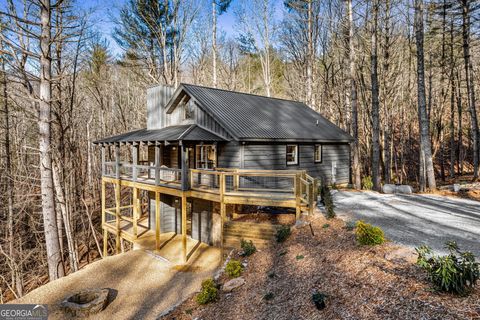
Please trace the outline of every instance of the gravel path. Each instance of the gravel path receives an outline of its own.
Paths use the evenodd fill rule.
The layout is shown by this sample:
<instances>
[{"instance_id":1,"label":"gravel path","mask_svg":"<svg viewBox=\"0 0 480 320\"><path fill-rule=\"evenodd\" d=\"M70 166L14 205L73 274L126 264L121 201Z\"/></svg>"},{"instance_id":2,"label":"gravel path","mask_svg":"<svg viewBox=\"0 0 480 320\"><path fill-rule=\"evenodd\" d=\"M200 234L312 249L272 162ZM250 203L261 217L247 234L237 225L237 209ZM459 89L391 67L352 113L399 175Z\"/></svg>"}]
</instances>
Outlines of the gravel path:
<instances>
[{"instance_id":1,"label":"gravel path","mask_svg":"<svg viewBox=\"0 0 480 320\"><path fill-rule=\"evenodd\" d=\"M49 283L34 290L23 297L11 302L16 303L49 304L49 319L65 319L66 315L61 311L58 304L66 296L85 288L109 288L114 290L115 299L101 312L90 318L95 319L156 319L158 315L175 304L184 300L200 288L201 281L212 276L219 264L221 257L218 250L204 246L192 256L188 267L175 266L164 260L142 250L136 250L106 258L93 263L81 270L68 276Z\"/></svg>"},{"instance_id":2,"label":"gravel path","mask_svg":"<svg viewBox=\"0 0 480 320\"><path fill-rule=\"evenodd\" d=\"M435 195L390 195L370 192L339 191L334 193L334 200L337 214L345 220L353 219L365 221L381 227L384 231L387 238L395 242L411 247L416 247L425 244L442 253L446 253L444 246L445 241L454 240L458 243L461 249L472 251L480 259L480 202L458 198Z\"/></svg>"}]
</instances>

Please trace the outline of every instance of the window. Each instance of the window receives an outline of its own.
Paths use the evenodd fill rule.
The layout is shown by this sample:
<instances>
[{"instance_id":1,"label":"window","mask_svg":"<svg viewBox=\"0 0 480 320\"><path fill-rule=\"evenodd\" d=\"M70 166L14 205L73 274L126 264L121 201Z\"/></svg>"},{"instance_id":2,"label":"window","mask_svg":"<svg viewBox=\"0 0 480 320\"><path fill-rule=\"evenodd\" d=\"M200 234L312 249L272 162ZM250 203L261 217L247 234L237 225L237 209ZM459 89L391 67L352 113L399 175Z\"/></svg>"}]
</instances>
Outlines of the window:
<instances>
[{"instance_id":1,"label":"window","mask_svg":"<svg viewBox=\"0 0 480 320\"><path fill-rule=\"evenodd\" d=\"M314 161L317 163L321 163L322 161L322 145L315 145L314 154Z\"/></svg>"},{"instance_id":2,"label":"window","mask_svg":"<svg viewBox=\"0 0 480 320\"><path fill-rule=\"evenodd\" d=\"M294 165L298 164L298 145L287 145L286 148L286 159L287 165Z\"/></svg>"},{"instance_id":3,"label":"window","mask_svg":"<svg viewBox=\"0 0 480 320\"><path fill-rule=\"evenodd\" d=\"M187 120L194 119L194 104L189 101L185 101L182 106L183 110L183 120Z\"/></svg>"},{"instance_id":4,"label":"window","mask_svg":"<svg viewBox=\"0 0 480 320\"><path fill-rule=\"evenodd\" d=\"M216 149L214 145L199 145L197 146L196 147L196 157L195 155L196 163L196 168L199 169L214 169L216 166Z\"/></svg>"}]
</instances>

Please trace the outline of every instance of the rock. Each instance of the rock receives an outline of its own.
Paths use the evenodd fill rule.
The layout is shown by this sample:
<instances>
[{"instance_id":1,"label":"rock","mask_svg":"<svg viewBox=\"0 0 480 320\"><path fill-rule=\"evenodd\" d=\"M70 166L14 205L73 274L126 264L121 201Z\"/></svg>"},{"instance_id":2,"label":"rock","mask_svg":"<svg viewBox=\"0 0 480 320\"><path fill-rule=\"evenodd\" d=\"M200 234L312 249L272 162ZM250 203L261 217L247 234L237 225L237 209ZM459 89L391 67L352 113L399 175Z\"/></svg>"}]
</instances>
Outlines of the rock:
<instances>
[{"instance_id":1,"label":"rock","mask_svg":"<svg viewBox=\"0 0 480 320\"><path fill-rule=\"evenodd\" d=\"M98 313L103 310L106 306L108 302L109 289L86 289L74 294L67 297L60 303L61 306L66 312L75 317L82 318Z\"/></svg>"},{"instance_id":2,"label":"rock","mask_svg":"<svg viewBox=\"0 0 480 320\"><path fill-rule=\"evenodd\" d=\"M309 225L310 223L308 221L302 220L297 220L294 226L294 228L298 229L301 228L302 228Z\"/></svg>"},{"instance_id":3,"label":"rock","mask_svg":"<svg viewBox=\"0 0 480 320\"><path fill-rule=\"evenodd\" d=\"M459 192L461 190L461 186L458 184L454 184L453 187L453 191L455 192Z\"/></svg>"},{"instance_id":4,"label":"rock","mask_svg":"<svg viewBox=\"0 0 480 320\"><path fill-rule=\"evenodd\" d=\"M384 257L385 259L393 262L398 261L402 261L410 263L416 263L418 255L417 254L413 249L407 248L400 248L386 253Z\"/></svg>"},{"instance_id":5,"label":"rock","mask_svg":"<svg viewBox=\"0 0 480 320\"><path fill-rule=\"evenodd\" d=\"M384 184L382 188L382 192L386 194L391 194L395 193L396 187L395 185L391 184Z\"/></svg>"},{"instance_id":6,"label":"rock","mask_svg":"<svg viewBox=\"0 0 480 320\"><path fill-rule=\"evenodd\" d=\"M396 193L405 194L409 194L413 193L411 186L407 185L400 185L388 184L384 184L382 188L382 192L386 194L392 194Z\"/></svg>"},{"instance_id":7,"label":"rock","mask_svg":"<svg viewBox=\"0 0 480 320\"><path fill-rule=\"evenodd\" d=\"M319 292L314 292L312 296L312 300L318 310L323 310L326 306L326 301L327 295L323 293Z\"/></svg>"},{"instance_id":8,"label":"rock","mask_svg":"<svg viewBox=\"0 0 480 320\"><path fill-rule=\"evenodd\" d=\"M411 186L407 185L400 185L396 186L396 193L407 194L412 194L413 192Z\"/></svg>"},{"instance_id":9,"label":"rock","mask_svg":"<svg viewBox=\"0 0 480 320\"><path fill-rule=\"evenodd\" d=\"M241 286L245 284L245 281L243 277L239 277L230 280L223 285L222 290L225 292L230 292Z\"/></svg>"}]
</instances>

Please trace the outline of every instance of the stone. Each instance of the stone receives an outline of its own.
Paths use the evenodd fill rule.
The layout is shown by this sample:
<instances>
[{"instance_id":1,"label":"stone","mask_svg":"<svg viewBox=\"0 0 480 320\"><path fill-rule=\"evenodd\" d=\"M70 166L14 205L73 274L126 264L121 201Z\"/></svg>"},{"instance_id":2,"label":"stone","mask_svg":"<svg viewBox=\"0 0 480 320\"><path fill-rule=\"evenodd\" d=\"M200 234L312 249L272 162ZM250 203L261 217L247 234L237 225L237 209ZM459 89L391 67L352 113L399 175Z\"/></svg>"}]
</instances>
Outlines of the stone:
<instances>
[{"instance_id":1,"label":"stone","mask_svg":"<svg viewBox=\"0 0 480 320\"><path fill-rule=\"evenodd\" d=\"M412 194L413 192L411 186L407 185L400 185L396 186L396 193L405 194Z\"/></svg>"},{"instance_id":2,"label":"stone","mask_svg":"<svg viewBox=\"0 0 480 320\"><path fill-rule=\"evenodd\" d=\"M382 188L382 192L386 194L391 194L395 193L396 190L396 186L393 184L384 184Z\"/></svg>"},{"instance_id":3,"label":"stone","mask_svg":"<svg viewBox=\"0 0 480 320\"><path fill-rule=\"evenodd\" d=\"M239 277L230 280L223 285L222 290L225 292L230 292L241 286L245 284L245 281L243 277Z\"/></svg>"},{"instance_id":4,"label":"stone","mask_svg":"<svg viewBox=\"0 0 480 320\"><path fill-rule=\"evenodd\" d=\"M384 257L385 259L393 262L398 261L402 261L410 263L416 263L418 255L417 254L414 249L406 248L400 248L386 253Z\"/></svg>"},{"instance_id":5,"label":"stone","mask_svg":"<svg viewBox=\"0 0 480 320\"><path fill-rule=\"evenodd\" d=\"M454 184L453 187L453 191L455 192L459 192L461 190L461 186L458 184Z\"/></svg>"},{"instance_id":6,"label":"stone","mask_svg":"<svg viewBox=\"0 0 480 320\"><path fill-rule=\"evenodd\" d=\"M71 295L65 298L60 304L61 308L66 312L71 315L77 318L83 318L98 313L103 310L106 306L108 302L109 289L87 289Z\"/></svg>"},{"instance_id":7,"label":"stone","mask_svg":"<svg viewBox=\"0 0 480 320\"><path fill-rule=\"evenodd\" d=\"M400 185L388 184L384 184L382 188L382 192L386 194L393 194L397 193L404 194L409 194L413 193L411 186L407 185Z\"/></svg>"}]
</instances>

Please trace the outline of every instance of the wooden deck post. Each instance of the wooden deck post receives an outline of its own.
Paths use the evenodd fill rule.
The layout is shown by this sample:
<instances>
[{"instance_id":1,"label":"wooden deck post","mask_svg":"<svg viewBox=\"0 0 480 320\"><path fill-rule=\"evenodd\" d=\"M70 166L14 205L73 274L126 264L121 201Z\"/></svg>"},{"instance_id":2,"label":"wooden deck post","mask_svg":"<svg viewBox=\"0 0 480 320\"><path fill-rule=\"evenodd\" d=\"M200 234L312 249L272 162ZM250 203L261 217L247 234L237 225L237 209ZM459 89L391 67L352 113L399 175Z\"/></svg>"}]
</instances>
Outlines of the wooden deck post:
<instances>
[{"instance_id":1,"label":"wooden deck post","mask_svg":"<svg viewBox=\"0 0 480 320\"><path fill-rule=\"evenodd\" d=\"M160 250L160 237L161 229L160 210L160 194L157 190L157 192L155 192L155 231L156 247L155 245L156 250Z\"/></svg>"},{"instance_id":2,"label":"wooden deck post","mask_svg":"<svg viewBox=\"0 0 480 320\"><path fill-rule=\"evenodd\" d=\"M187 260L187 210L187 202L185 193L183 193L181 198L182 198L181 202L182 226L182 238L183 256L183 260L186 264Z\"/></svg>"},{"instance_id":3,"label":"wooden deck post","mask_svg":"<svg viewBox=\"0 0 480 320\"><path fill-rule=\"evenodd\" d=\"M108 244L108 232L105 227L106 219L106 211L105 213L106 205L106 198L105 200L106 194L106 189L105 182L102 177L101 188L101 197L102 215L102 219L103 239L103 258L107 257L108 252L107 248ZM104 149L102 146L102 151L104 151ZM104 152L101 153L104 155Z\"/></svg>"},{"instance_id":4,"label":"wooden deck post","mask_svg":"<svg viewBox=\"0 0 480 320\"><path fill-rule=\"evenodd\" d=\"M133 197L132 204L133 206L132 211L133 231L133 235L135 239L138 237L138 221L137 223L139 209L138 204L138 190L137 186L132 188L133 192Z\"/></svg>"},{"instance_id":5,"label":"wooden deck post","mask_svg":"<svg viewBox=\"0 0 480 320\"><path fill-rule=\"evenodd\" d=\"M295 177L295 190L296 210L296 221L300 220L301 214L301 182L300 180L301 176L300 174L296 174Z\"/></svg>"},{"instance_id":6,"label":"wooden deck post","mask_svg":"<svg viewBox=\"0 0 480 320\"><path fill-rule=\"evenodd\" d=\"M224 173L220 173L220 212L221 220L220 218L221 223L220 234L221 244L222 256L223 258L224 240L224 228L226 213L226 205L224 201L225 185L225 177Z\"/></svg>"},{"instance_id":7,"label":"wooden deck post","mask_svg":"<svg viewBox=\"0 0 480 320\"><path fill-rule=\"evenodd\" d=\"M120 217L121 211L120 207L121 199L121 186L120 181L118 178L116 181L115 188L115 192L116 212L116 253L118 254L120 251L121 242L120 241L120 235L121 231L120 224Z\"/></svg>"}]
</instances>

